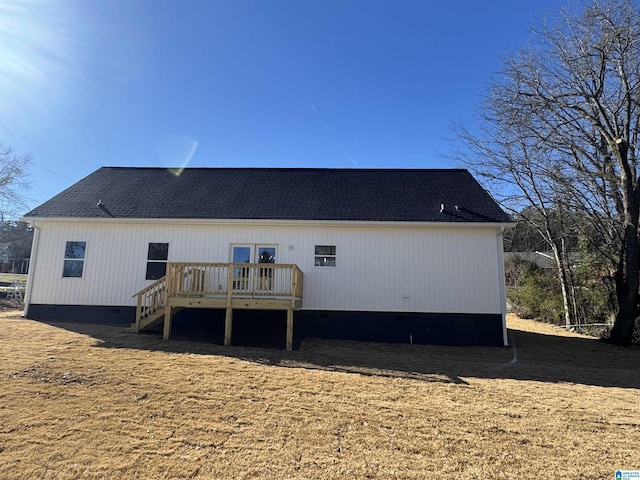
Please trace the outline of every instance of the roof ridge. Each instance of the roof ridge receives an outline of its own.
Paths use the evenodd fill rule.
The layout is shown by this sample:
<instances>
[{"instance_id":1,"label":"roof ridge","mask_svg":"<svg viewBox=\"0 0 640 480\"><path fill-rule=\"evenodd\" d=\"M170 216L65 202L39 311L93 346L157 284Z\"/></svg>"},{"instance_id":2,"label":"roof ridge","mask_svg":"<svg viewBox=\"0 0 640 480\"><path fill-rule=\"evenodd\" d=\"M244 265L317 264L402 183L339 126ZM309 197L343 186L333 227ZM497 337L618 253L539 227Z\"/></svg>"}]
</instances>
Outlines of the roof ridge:
<instances>
[{"instance_id":1,"label":"roof ridge","mask_svg":"<svg viewBox=\"0 0 640 480\"><path fill-rule=\"evenodd\" d=\"M436 172L440 171L444 172L465 171L469 171L465 168L454 167L450 168L445 167L431 168L395 168L391 167L375 168L354 168L310 167L180 167L176 166L172 167L154 166L104 166L99 169L141 170L236 170L252 170L256 171L260 170L279 171L351 171L358 172L381 171L392 171L396 172L401 171Z\"/></svg>"}]
</instances>

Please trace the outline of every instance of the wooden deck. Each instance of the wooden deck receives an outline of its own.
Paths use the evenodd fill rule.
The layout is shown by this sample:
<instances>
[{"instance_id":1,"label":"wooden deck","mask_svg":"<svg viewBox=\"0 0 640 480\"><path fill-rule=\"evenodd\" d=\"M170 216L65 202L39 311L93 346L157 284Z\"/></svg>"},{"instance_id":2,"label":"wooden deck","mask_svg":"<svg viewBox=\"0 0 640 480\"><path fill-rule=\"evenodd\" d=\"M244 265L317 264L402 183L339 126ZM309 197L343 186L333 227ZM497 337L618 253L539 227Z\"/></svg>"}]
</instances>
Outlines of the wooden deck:
<instances>
[{"instance_id":1,"label":"wooden deck","mask_svg":"<svg viewBox=\"0 0 640 480\"><path fill-rule=\"evenodd\" d=\"M187 262L178 263L168 262L166 275L136 294L137 300L135 332L143 331L163 322L163 339L169 339L173 314L183 308L214 308L226 310L224 344L230 346L232 337L233 309L283 310L287 312L286 349L291 351L293 338L293 312L302 307L303 273L296 265L290 264L205 263Z\"/></svg>"}]
</instances>

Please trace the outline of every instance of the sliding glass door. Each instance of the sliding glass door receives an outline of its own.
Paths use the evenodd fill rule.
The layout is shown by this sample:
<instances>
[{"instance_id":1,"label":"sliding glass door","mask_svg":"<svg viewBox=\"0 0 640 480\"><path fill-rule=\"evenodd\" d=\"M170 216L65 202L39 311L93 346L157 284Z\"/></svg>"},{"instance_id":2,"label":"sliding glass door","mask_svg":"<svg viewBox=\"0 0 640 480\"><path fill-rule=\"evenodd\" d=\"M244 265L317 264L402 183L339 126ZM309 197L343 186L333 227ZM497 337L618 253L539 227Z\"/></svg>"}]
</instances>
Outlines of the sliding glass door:
<instances>
[{"instance_id":1,"label":"sliding glass door","mask_svg":"<svg viewBox=\"0 0 640 480\"><path fill-rule=\"evenodd\" d=\"M277 246L273 245L255 244L233 244L231 247L231 261L235 264L271 264L276 263ZM251 293L256 288L262 291L271 289L271 279L274 271L270 267L259 268L255 270L255 274L251 276L251 270L249 266L245 267L238 265L233 267L233 289L242 292Z\"/></svg>"}]
</instances>

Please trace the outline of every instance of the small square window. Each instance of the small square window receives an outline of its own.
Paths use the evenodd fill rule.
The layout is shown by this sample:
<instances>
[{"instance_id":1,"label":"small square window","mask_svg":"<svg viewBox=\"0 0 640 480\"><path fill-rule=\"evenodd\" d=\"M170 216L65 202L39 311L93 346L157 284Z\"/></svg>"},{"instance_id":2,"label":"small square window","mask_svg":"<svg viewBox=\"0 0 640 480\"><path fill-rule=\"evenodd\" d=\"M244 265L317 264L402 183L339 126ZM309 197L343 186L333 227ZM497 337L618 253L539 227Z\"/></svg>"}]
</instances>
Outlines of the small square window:
<instances>
[{"instance_id":1,"label":"small square window","mask_svg":"<svg viewBox=\"0 0 640 480\"><path fill-rule=\"evenodd\" d=\"M63 270L63 277L78 277L78 278L83 276L83 261L73 260L65 260Z\"/></svg>"},{"instance_id":2,"label":"small square window","mask_svg":"<svg viewBox=\"0 0 640 480\"><path fill-rule=\"evenodd\" d=\"M86 248L86 242L82 241L66 241L63 269L63 277L72 278L81 278L83 275L83 271Z\"/></svg>"},{"instance_id":3,"label":"small square window","mask_svg":"<svg viewBox=\"0 0 640 480\"><path fill-rule=\"evenodd\" d=\"M336 246L324 246L315 246L315 260L314 264L318 267L336 267Z\"/></svg>"},{"instance_id":4,"label":"small square window","mask_svg":"<svg viewBox=\"0 0 640 480\"><path fill-rule=\"evenodd\" d=\"M146 277L147 280L156 280L161 278L166 275L166 262L147 262Z\"/></svg>"},{"instance_id":5,"label":"small square window","mask_svg":"<svg viewBox=\"0 0 640 480\"><path fill-rule=\"evenodd\" d=\"M168 257L168 253L169 243L149 243L148 256L147 260L160 261L167 261Z\"/></svg>"}]
</instances>

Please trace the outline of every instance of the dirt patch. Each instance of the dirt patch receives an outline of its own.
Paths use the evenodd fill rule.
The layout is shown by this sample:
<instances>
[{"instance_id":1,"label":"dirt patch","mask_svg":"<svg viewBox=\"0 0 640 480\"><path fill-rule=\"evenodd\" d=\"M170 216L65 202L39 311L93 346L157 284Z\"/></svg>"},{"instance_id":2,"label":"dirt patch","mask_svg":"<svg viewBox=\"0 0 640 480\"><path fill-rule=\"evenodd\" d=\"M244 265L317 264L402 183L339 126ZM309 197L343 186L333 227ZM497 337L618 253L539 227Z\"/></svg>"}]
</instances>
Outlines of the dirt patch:
<instances>
[{"instance_id":1,"label":"dirt patch","mask_svg":"<svg viewBox=\"0 0 640 480\"><path fill-rule=\"evenodd\" d=\"M19 372L8 375L12 379L24 378L38 382L53 383L59 385L67 385L71 383L77 383L84 384L90 381L91 377L82 374L78 374L70 371L62 372L58 372L40 364L36 364Z\"/></svg>"},{"instance_id":2,"label":"dirt patch","mask_svg":"<svg viewBox=\"0 0 640 480\"><path fill-rule=\"evenodd\" d=\"M640 378L640 348L622 349L547 325L509 318L511 348L476 348L378 344L305 339L297 351L221 346L188 339L164 342L156 335L136 335L121 327L36 322L5 314L0 319L0 479L132 479L355 478L388 479L612 478L616 469L640 469Z\"/></svg>"},{"instance_id":3,"label":"dirt patch","mask_svg":"<svg viewBox=\"0 0 640 480\"><path fill-rule=\"evenodd\" d=\"M20 315L24 306L22 302L16 299L9 299L0 297L0 312L2 312L11 315Z\"/></svg>"}]
</instances>

